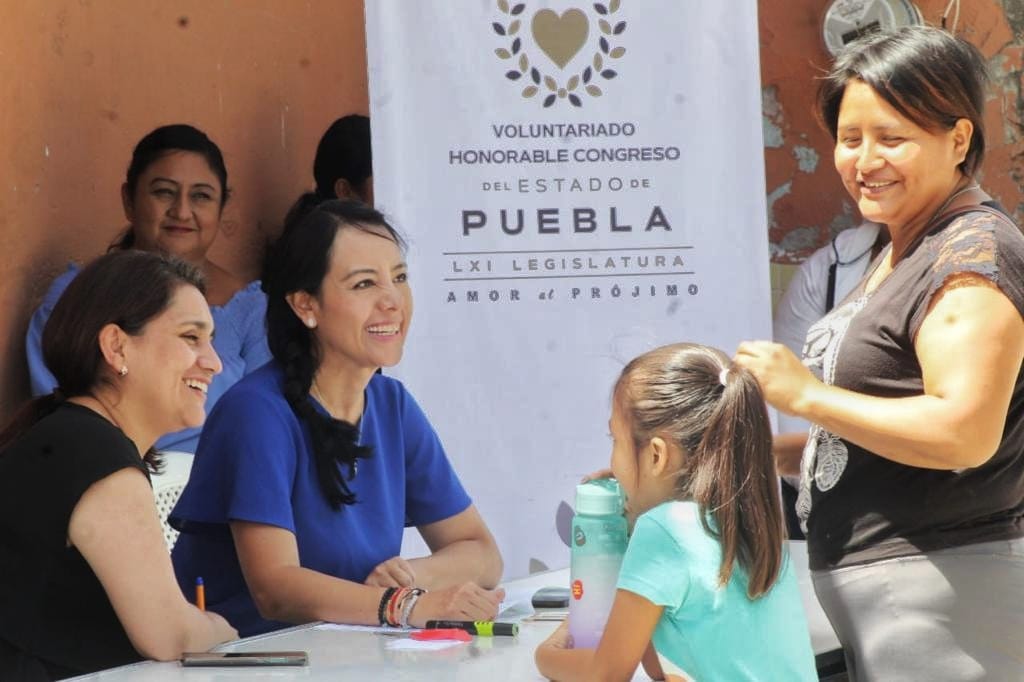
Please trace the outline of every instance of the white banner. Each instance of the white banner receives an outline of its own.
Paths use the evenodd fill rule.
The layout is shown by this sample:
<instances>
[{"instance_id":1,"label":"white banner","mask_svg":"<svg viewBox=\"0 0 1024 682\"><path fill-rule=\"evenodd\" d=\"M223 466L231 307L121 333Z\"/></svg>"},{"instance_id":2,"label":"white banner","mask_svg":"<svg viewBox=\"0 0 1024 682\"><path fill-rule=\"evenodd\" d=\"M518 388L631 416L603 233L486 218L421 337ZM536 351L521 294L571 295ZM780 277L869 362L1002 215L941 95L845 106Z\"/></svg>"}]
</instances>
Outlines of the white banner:
<instances>
[{"instance_id":1,"label":"white banner","mask_svg":"<svg viewBox=\"0 0 1024 682\"><path fill-rule=\"evenodd\" d=\"M376 202L409 239L411 278L417 309L402 364L390 372L403 379L431 417L461 478L499 541L509 579L569 562L564 536L575 486L582 474L609 464L608 422L611 387L626 360L657 345L687 340L716 345L731 354L740 339L770 337L770 300L755 0L578 2L493 0L375 0L366 3Z\"/></svg>"}]
</instances>

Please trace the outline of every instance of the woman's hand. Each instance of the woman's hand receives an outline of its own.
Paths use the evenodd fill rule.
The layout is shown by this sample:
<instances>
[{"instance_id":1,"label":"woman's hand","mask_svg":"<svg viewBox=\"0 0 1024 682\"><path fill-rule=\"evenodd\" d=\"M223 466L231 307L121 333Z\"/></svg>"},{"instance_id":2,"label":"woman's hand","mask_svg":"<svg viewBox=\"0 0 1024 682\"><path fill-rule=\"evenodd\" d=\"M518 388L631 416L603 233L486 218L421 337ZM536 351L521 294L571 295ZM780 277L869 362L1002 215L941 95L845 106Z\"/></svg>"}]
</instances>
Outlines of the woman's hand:
<instances>
[{"instance_id":1,"label":"woman's hand","mask_svg":"<svg viewBox=\"0 0 1024 682\"><path fill-rule=\"evenodd\" d=\"M212 636L217 643L221 643L237 639L239 636L237 630L230 625L224 618L216 613L207 611L202 613L209 619L212 632Z\"/></svg>"},{"instance_id":2,"label":"woman's hand","mask_svg":"<svg viewBox=\"0 0 1024 682\"><path fill-rule=\"evenodd\" d=\"M496 619L499 606L505 594L504 589L488 590L470 581L462 584L442 589L429 591L421 596L412 611L409 619L411 626L423 628L428 620L464 620L473 621L482 620L487 621Z\"/></svg>"},{"instance_id":3,"label":"woman's hand","mask_svg":"<svg viewBox=\"0 0 1024 682\"><path fill-rule=\"evenodd\" d=\"M377 565L364 581L366 585L385 587L410 587L416 585L416 575L413 566L405 559L396 556Z\"/></svg>"},{"instance_id":4,"label":"woman's hand","mask_svg":"<svg viewBox=\"0 0 1024 682\"><path fill-rule=\"evenodd\" d=\"M758 381L767 402L774 407L788 414L799 415L799 403L805 398L807 391L820 382L813 375L785 345L766 341L748 341L740 344L733 360L736 364L750 371Z\"/></svg>"}]
</instances>

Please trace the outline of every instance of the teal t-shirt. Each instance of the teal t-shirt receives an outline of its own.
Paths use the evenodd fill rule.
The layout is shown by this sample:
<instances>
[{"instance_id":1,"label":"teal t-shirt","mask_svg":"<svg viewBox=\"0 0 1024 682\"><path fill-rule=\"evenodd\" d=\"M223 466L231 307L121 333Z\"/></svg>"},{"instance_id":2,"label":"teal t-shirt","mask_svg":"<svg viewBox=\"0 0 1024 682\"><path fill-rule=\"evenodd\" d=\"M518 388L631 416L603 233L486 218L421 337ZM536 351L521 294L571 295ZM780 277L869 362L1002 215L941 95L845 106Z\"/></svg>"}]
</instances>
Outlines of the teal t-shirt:
<instances>
[{"instance_id":1,"label":"teal t-shirt","mask_svg":"<svg viewBox=\"0 0 1024 682\"><path fill-rule=\"evenodd\" d=\"M754 680L775 681L817 680L813 653L796 577L786 552L779 579L769 592L754 600L747 598L747 575L737 564L726 587L717 585L722 552L719 542L701 527L698 507L694 502L668 501L638 517L623 562L617 586L665 608L651 639L667 673L684 674L697 682Z\"/></svg>"}]
</instances>

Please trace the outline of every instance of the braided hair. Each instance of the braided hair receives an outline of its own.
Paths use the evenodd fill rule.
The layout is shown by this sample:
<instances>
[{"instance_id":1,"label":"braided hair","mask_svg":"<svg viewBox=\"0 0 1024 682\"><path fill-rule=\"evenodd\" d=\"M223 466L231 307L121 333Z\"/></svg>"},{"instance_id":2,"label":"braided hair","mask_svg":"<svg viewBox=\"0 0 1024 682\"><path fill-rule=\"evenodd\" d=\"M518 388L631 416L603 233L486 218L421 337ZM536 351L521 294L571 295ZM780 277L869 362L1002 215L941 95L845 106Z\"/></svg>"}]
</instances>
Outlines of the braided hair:
<instances>
[{"instance_id":1,"label":"braided hair","mask_svg":"<svg viewBox=\"0 0 1024 682\"><path fill-rule=\"evenodd\" d=\"M358 460L372 457L372 448L358 444L359 431L356 425L321 413L314 406L309 392L322 360L320 347L312 330L307 328L292 309L286 297L300 290L316 297L320 292L323 281L328 272L336 236L343 228L377 232L383 230L387 237L404 249L404 242L380 212L358 201L330 200L292 216L281 237L270 250L262 278L262 287L267 295L267 340L272 354L284 371L284 395L295 414L309 428L314 460L321 490L334 509L357 502L349 484L355 474Z\"/></svg>"}]
</instances>

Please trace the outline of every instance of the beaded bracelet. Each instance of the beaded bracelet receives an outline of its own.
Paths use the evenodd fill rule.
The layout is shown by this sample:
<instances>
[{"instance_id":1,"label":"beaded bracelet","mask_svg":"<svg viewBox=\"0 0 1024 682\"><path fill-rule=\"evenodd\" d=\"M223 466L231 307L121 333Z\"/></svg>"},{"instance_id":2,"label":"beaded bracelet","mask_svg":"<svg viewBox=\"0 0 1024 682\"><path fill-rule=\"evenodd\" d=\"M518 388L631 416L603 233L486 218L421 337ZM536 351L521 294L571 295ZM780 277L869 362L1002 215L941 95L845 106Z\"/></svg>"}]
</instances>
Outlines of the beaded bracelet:
<instances>
[{"instance_id":1,"label":"beaded bracelet","mask_svg":"<svg viewBox=\"0 0 1024 682\"><path fill-rule=\"evenodd\" d=\"M397 606L411 590L408 587L399 588L389 599L386 609L385 617L388 625L394 626L398 626L400 612Z\"/></svg>"},{"instance_id":2,"label":"beaded bracelet","mask_svg":"<svg viewBox=\"0 0 1024 682\"><path fill-rule=\"evenodd\" d=\"M410 627L409 620L412 610L420 597L427 591L420 588L413 588L403 601L401 616L399 623L401 627L406 628Z\"/></svg>"},{"instance_id":3,"label":"beaded bracelet","mask_svg":"<svg viewBox=\"0 0 1024 682\"><path fill-rule=\"evenodd\" d=\"M391 598L397 590L399 588L389 587L384 590L380 601L377 612L378 621L381 626L388 625L385 614L385 608Z\"/></svg>"}]
</instances>

